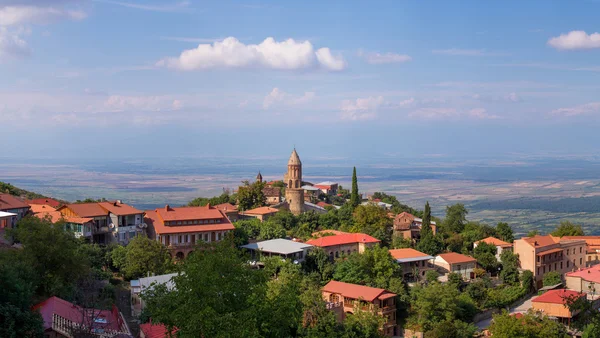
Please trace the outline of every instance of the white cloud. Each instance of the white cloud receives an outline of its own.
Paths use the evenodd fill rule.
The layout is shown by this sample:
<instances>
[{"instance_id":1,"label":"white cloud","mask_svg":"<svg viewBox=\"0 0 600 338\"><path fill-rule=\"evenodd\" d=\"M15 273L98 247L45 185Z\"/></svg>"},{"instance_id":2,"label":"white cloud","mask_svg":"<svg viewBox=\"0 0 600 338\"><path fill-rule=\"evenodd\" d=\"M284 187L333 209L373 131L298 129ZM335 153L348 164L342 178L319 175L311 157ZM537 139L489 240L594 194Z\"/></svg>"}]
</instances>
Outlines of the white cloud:
<instances>
[{"instance_id":1,"label":"white cloud","mask_svg":"<svg viewBox=\"0 0 600 338\"><path fill-rule=\"evenodd\" d=\"M245 44L233 37L228 37L222 41L218 41L211 44L200 44L197 48L183 51L179 57L166 58L158 62L157 65L186 71L219 68L260 68L285 70L309 69L318 67L336 71L345 68L345 61L340 57L333 56L327 47L315 51L312 44L308 41L301 42L290 39L279 42L270 37L259 44Z\"/></svg>"},{"instance_id":2,"label":"white cloud","mask_svg":"<svg viewBox=\"0 0 600 338\"><path fill-rule=\"evenodd\" d=\"M370 64L381 64L398 63L402 63L411 61L413 59L408 55L404 54L390 53L392 52L384 53L378 53L374 52L368 53L361 51L357 54L366 60Z\"/></svg>"},{"instance_id":3,"label":"white cloud","mask_svg":"<svg viewBox=\"0 0 600 338\"><path fill-rule=\"evenodd\" d=\"M459 115L455 108L421 108L409 113L408 116L412 118L434 119L438 119L452 117Z\"/></svg>"},{"instance_id":4,"label":"white cloud","mask_svg":"<svg viewBox=\"0 0 600 338\"><path fill-rule=\"evenodd\" d=\"M268 109L275 104L280 103L290 106L302 104L312 101L315 96L315 92L306 92L301 96L295 96L291 94L284 92L278 88L273 88L273 90L264 98L263 103L263 108Z\"/></svg>"},{"instance_id":5,"label":"white cloud","mask_svg":"<svg viewBox=\"0 0 600 338\"><path fill-rule=\"evenodd\" d=\"M162 12L179 12L189 10L189 5L192 4L188 1L182 1L166 5L158 5L146 4L130 2L119 1L107 0L91 0L98 3L102 3L116 5L128 8L143 10L147 11Z\"/></svg>"},{"instance_id":6,"label":"white cloud","mask_svg":"<svg viewBox=\"0 0 600 338\"><path fill-rule=\"evenodd\" d=\"M412 97L411 98L398 102L395 103L393 102L386 103L385 106L387 108L406 108L414 106L416 104L416 100Z\"/></svg>"},{"instance_id":7,"label":"white cloud","mask_svg":"<svg viewBox=\"0 0 600 338\"><path fill-rule=\"evenodd\" d=\"M455 56L497 56L508 55L504 53L492 52L487 51L484 49L469 49L451 48L449 49L437 50L433 50L432 53L435 54Z\"/></svg>"},{"instance_id":8,"label":"white cloud","mask_svg":"<svg viewBox=\"0 0 600 338\"><path fill-rule=\"evenodd\" d=\"M111 95L106 100L104 103L105 110L111 112L136 111L169 111L181 109L183 105L182 100L174 99L170 96L133 96Z\"/></svg>"},{"instance_id":9,"label":"white cloud","mask_svg":"<svg viewBox=\"0 0 600 338\"><path fill-rule=\"evenodd\" d=\"M498 119L499 117L500 116L488 114L486 109L482 108L474 108L469 111L469 116L472 117L480 119Z\"/></svg>"},{"instance_id":10,"label":"white cloud","mask_svg":"<svg viewBox=\"0 0 600 338\"><path fill-rule=\"evenodd\" d=\"M600 102L593 102L591 103L585 104L573 107L567 108L560 108L552 111L551 114L558 115L562 115L568 117L596 113L600 113Z\"/></svg>"},{"instance_id":11,"label":"white cloud","mask_svg":"<svg viewBox=\"0 0 600 338\"><path fill-rule=\"evenodd\" d=\"M46 24L63 19L81 20L86 17L86 13L78 10L70 10L59 8L35 6L8 6L4 7L0 7L0 26L10 26L26 24Z\"/></svg>"},{"instance_id":12,"label":"white cloud","mask_svg":"<svg viewBox=\"0 0 600 338\"><path fill-rule=\"evenodd\" d=\"M27 42L20 37L18 33L12 32L4 27L0 27L0 61L1 61L9 57L13 58L17 58L29 55L30 51Z\"/></svg>"},{"instance_id":13,"label":"white cloud","mask_svg":"<svg viewBox=\"0 0 600 338\"><path fill-rule=\"evenodd\" d=\"M563 50L570 50L589 49L600 48L600 33L597 32L589 35L584 31L572 31L566 34L562 34L557 37L550 38L547 43L550 46L556 49Z\"/></svg>"},{"instance_id":14,"label":"white cloud","mask_svg":"<svg viewBox=\"0 0 600 338\"><path fill-rule=\"evenodd\" d=\"M374 119L376 117L377 111L384 101L384 98L381 96L374 97L373 96L366 98L358 98L355 100L344 100L341 105L341 118L344 120L349 120L353 121Z\"/></svg>"}]
</instances>

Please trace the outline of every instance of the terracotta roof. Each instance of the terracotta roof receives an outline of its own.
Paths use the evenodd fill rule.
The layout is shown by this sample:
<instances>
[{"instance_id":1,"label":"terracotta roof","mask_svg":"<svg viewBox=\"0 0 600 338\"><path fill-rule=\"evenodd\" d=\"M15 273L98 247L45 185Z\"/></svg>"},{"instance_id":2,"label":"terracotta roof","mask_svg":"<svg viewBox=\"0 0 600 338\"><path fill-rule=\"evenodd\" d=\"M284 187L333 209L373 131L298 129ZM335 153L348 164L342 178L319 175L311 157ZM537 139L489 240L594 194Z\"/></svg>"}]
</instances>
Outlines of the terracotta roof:
<instances>
[{"instance_id":1,"label":"terracotta roof","mask_svg":"<svg viewBox=\"0 0 600 338\"><path fill-rule=\"evenodd\" d=\"M93 218L77 217L64 216L58 211L51 211L47 212L40 212L33 215L41 219L48 217L52 223L56 223L62 220L63 220L69 223L80 224L82 224L93 221Z\"/></svg>"},{"instance_id":2,"label":"terracotta roof","mask_svg":"<svg viewBox=\"0 0 600 338\"><path fill-rule=\"evenodd\" d=\"M25 203L25 202L18 198L9 194L3 193L1 194L0 195L0 210L9 210L14 209L29 208L29 205Z\"/></svg>"},{"instance_id":3,"label":"terracotta roof","mask_svg":"<svg viewBox=\"0 0 600 338\"><path fill-rule=\"evenodd\" d=\"M447 253L439 254L438 257L440 257L448 263L451 264L467 263L472 262L476 262L476 259L472 257L460 254L458 253L451 252Z\"/></svg>"},{"instance_id":4,"label":"terracotta roof","mask_svg":"<svg viewBox=\"0 0 600 338\"><path fill-rule=\"evenodd\" d=\"M415 216L411 214L406 212L402 212L394 217L393 224L394 222L394 228L398 230L409 230L411 225L415 218ZM407 218L408 218L406 222L402 219Z\"/></svg>"},{"instance_id":5,"label":"terracotta roof","mask_svg":"<svg viewBox=\"0 0 600 338\"><path fill-rule=\"evenodd\" d=\"M52 297L36 305L31 309L34 311L39 310L40 313L44 321L44 329L48 329L52 328L53 318L54 313L66 319L79 324L84 323L88 328L91 324L94 327L118 331L120 330L121 320L118 311L113 307L113 311L103 310L94 310L92 313L91 309L86 309L85 311L80 307L57 297ZM101 318L105 319L107 323L100 323L94 320ZM84 311L88 317L84 319Z\"/></svg>"},{"instance_id":6,"label":"terracotta roof","mask_svg":"<svg viewBox=\"0 0 600 338\"><path fill-rule=\"evenodd\" d=\"M600 283L600 264L587 268L576 271L566 273L566 276L573 277L578 277L586 281L591 282L598 284Z\"/></svg>"},{"instance_id":7,"label":"terracotta roof","mask_svg":"<svg viewBox=\"0 0 600 338\"><path fill-rule=\"evenodd\" d=\"M249 210L244 212L245 214L256 215L265 215L275 213L279 211L278 209L264 206L266 207L261 207Z\"/></svg>"},{"instance_id":8,"label":"terracotta roof","mask_svg":"<svg viewBox=\"0 0 600 338\"><path fill-rule=\"evenodd\" d=\"M289 165L300 165L302 164L298 154L296 150L295 147L289 159L288 164Z\"/></svg>"},{"instance_id":9,"label":"terracotta roof","mask_svg":"<svg viewBox=\"0 0 600 338\"><path fill-rule=\"evenodd\" d=\"M215 209L221 216L217 218L220 219L222 223L204 224L182 225L168 226L164 225L164 222L155 210L149 210L145 212L146 214L144 220L147 224L153 225L155 230L156 234L166 234L187 233L196 232L219 231L223 231L234 230L234 227L228 219L219 210ZM190 208L205 208L203 207L187 207Z\"/></svg>"},{"instance_id":10,"label":"terracotta roof","mask_svg":"<svg viewBox=\"0 0 600 338\"><path fill-rule=\"evenodd\" d=\"M231 204L232 203L224 203L216 205L213 207L215 208L225 212L238 211L237 207L236 206Z\"/></svg>"},{"instance_id":11,"label":"terracotta roof","mask_svg":"<svg viewBox=\"0 0 600 338\"><path fill-rule=\"evenodd\" d=\"M121 203L114 201L116 202L102 202L98 203L101 207L118 216L125 216L129 215L142 214L143 212L127 204Z\"/></svg>"},{"instance_id":12,"label":"terracotta roof","mask_svg":"<svg viewBox=\"0 0 600 338\"><path fill-rule=\"evenodd\" d=\"M376 299L383 297L388 298L388 295L392 294L394 296L396 295L383 289L376 288L354 284L347 283L335 281L332 280L326 285L322 288L323 291L332 293L341 294L344 298L359 299L363 299L364 301L371 302Z\"/></svg>"},{"instance_id":13,"label":"terracotta roof","mask_svg":"<svg viewBox=\"0 0 600 338\"><path fill-rule=\"evenodd\" d=\"M565 236L560 239L569 240L585 240L586 244L589 246L600 246L600 236Z\"/></svg>"},{"instance_id":14,"label":"terracotta roof","mask_svg":"<svg viewBox=\"0 0 600 338\"><path fill-rule=\"evenodd\" d=\"M541 247L553 245L559 242L553 237L549 235L535 235L537 236L529 237L523 237L522 240L523 240L529 244L534 247Z\"/></svg>"},{"instance_id":15,"label":"terracotta roof","mask_svg":"<svg viewBox=\"0 0 600 338\"><path fill-rule=\"evenodd\" d=\"M486 238L481 240L477 242L478 244L482 242L496 246L499 246L503 248L510 247L512 247L512 244L501 240L494 237L488 237Z\"/></svg>"},{"instance_id":16,"label":"terracotta roof","mask_svg":"<svg viewBox=\"0 0 600 338\"><path fill-rule=\"evenodd\" d=\"M265 197L280 197L281 195L281 189L277 187L264 187L262 190L263 193Z\"/></svg>"},{"instance_id":17,"label":"terracotta roof","mask_svg":"<svg viewBox=\"0 0 600 338\"><path fill-rule=\"evenodd\" d=\"M585 295L584 293L580 293L575 291L563 289L558 289L554 290L550 290L541 295L537 297L532 299L532 302L544 303L563 304L567 304L568 298L573 297L584 297Z\"/></svg>"},{"instance_id":18,"label":"terracotta roof","mask_svg":"<svg viewBox=\"0 0 600 338\"><path fill-rule=\"evenodd\" d=\"M320 201L316 204L319 206L324 208L328 206L332 206L332 204L329 204L325 202L321 201Z\"/></svg>"},{"instance_id":19,"label":"terracotta roof","mask_svg":"<svg viewBox=\"0 0 600 338\"><path fill-rule=\"evenodd\" d=\"M426 254L411 248L400 248L402 249L397 249L389 250L389 251L393 258L397 259L418 258L422 257L425 258L431 257L430 255Z\"/></svg>"},{"instance_id":20,"label":"terracotta roof","mask_svg":"<svg viewBox=\"0 0 600 338\"><path fill-rule=\"evenodd\" d=\"M381 241L373 237L366 234L360 233L347 233L345 234L339 234L331 236L326 236L315 239L309 240L305 243L321 247L326 247L340 245L355 243L377 243Z\"/></svg>"},{"instance_id":21,"label":"terracotta roof","mask_svg":"<svg viewBox=\"0 0 600 338\"><path fill-rule=\"evenodd\" d=\"M93 203L68 204L56 209L60 211L66 208L70 209L74 213L80 217L91 217L106 216L108 215L108 211L102 208L98 203L95 202Z\"/></svg>"},{"instance_id":22,"label":"terracotta roof","mask_svg":"<svg viewBox=\"0 0 600 338\"><path fill-rule=\"evenodd\" d=\"M38 213L43 212L57 211L56 210L55 208L45 204L29 204L30 208L31 206L31 210L34 214Z\"/></svg>"},{"instance_id":23,"label":"terracotta roof","mask_svg":"<svg viewBox=\"0 0 600 338\"><path fill-rule=\"evenodd\" d=\"M37 204L48 205L54 208L58 208L60 206L61 202L51 198L41 198L37 199L25 200L26 203L31 205L32 204Z\"/></svg>"},{"instance_id":24,"label":"terracotta roof","mask_svg":"<svg viewBox=\"0 0 600 338\"><path fill-rule=\"evenodd\" d=\"M221 211L207 204L206 206L190 207L171 207L167 205L164 208L156 209L155 210L163 221L174 221L195 220L214 219L218 219L223 217Z\"/></svg>"},{"instance_id":25,"label":"terracotta roof","mask_svg":"<svg viewBox=\"0 0 600 338\"><path fill-rule=\"evenodd\" d=\"M167 329L164 324L159 323L155 323L149 322L151 323L145 323L140 325L140 331L144 333L144 338L167 338ZM175 328L171 331L171 336L175 337L174 333L175 333L179 330Z\"/></svg>"}]
</instances>

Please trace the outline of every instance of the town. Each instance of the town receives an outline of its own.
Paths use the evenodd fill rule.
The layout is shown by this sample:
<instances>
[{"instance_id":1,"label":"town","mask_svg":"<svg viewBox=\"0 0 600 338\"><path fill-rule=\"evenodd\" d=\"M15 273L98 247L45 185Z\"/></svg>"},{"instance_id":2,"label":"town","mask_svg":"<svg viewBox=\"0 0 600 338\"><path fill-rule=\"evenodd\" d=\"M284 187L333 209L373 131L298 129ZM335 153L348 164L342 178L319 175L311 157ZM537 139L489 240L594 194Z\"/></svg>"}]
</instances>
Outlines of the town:
<instances>
[{"instance_id":1,"label":"town","mask_svg":"<svg viewBox=\"0 0 600 338\"><path fill-rule=\"evenodd\" d=\"M0 260L3 288L0 337L17 337L227 337L595 337L600 329L596 283L600 283L600 236L585 236L581 227L564 221L550 234L532 233L517 239L508 224L488 225L467 221L468 211L460 204L448 206L445 218L434 218L427 203L421 211L402 204L395 197L379 192L364 197L359 191L356 167L352 175L352 186L349 190L332 181L313 183L304 181L302 160L294 148L282 180L265 181L260 173L231 193L226 191L219 197L194 199L188 206L170 206L142 211L121 201L87 200L70 203L23 191L6 183L0 186L0 225L2 240Z\"/></svg>"}]
</instances>

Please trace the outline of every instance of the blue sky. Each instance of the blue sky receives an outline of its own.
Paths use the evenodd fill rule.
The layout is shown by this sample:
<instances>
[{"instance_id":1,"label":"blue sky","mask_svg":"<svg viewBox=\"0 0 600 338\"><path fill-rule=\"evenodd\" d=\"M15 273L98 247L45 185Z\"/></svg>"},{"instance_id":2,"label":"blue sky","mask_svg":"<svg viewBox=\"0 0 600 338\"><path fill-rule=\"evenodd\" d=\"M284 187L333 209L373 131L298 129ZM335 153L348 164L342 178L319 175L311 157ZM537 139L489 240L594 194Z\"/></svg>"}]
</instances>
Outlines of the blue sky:
<instances>
[{"instance_id":1,"label":"blue sky","mask_svg":"<svg viewBox=\"0 0 600 338\"><path fill-rule=\"evenodd\" d=\"M529 1L525 2L441 1L312 1L280 2L96 0L0 0L0 120L6 131L0 156L68 156L239 155L287 154L293 145L315 156L474 156L501 156L506 154L591 153L600 151L599 121L600 105L600 37L600 1Z\"/></svg>"}]
</instances>

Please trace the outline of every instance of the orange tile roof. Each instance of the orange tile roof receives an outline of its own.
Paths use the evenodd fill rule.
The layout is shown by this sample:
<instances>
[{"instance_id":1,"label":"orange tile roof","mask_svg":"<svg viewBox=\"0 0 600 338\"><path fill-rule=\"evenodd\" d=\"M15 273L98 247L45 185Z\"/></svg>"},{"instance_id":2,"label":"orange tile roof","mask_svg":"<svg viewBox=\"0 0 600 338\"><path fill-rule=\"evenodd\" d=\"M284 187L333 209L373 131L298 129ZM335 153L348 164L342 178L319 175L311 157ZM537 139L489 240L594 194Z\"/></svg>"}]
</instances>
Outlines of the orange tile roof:
<instances>
[{"instance_id":1,"label":"orange tile roof","mask_svg":"<svg viewBox=\"0 0 600 338\"><path fill-rule=\"evenodd\" d=\"M411 248L400 248L402 249L397 249L389 250L389 251L393 258L398 259L416 258L423 257L430 257L430 255L421 252Z\"/></svg>"},{"instance_id":2,"label":"orange tile roof","mask_svg":"<svg viewBox=\"0 0 600 338\"><path fill-rule=\"evenodd\" d=\"M496 246L499 246L503 248L510 247L512 247L512 244L501 240L494 237L488 237L477 242L478 244L482 242L484 242L484 243Z\"/></svg>"},{"instance_id":3,"label":"orange tile roof","mask_svg":"<svg viewBox=\"0 0 600 338\"><path fill-rule=\"evenodd\" d=\"M56 210L55 208L45 204L29 204L30 208L31 206L31 210L34 214L38 213L43 212L57 211Z\"/></svg>"},{"instance_id":4,"label":"orange tile roof","mask_svg":"<svg viewBox=\"0 0 600 338\"><path fill-rule=\"evenodd\" d=\"M25 208L29 208L29 205L25 203L25 202L18 198L9 194L3 193L1 194L0 195L0 211L5 210L18 209Z\"/></svg>"},{"instance_id":5,"label":"orange tile roof","mask_svg":"<svg viewBox=\"0 0 600 338\"><path fill-rule=\"evenodd\" d=\"M554 290L550 290L541 295L537 297L532 299L532 303L545 303L562 304L566 304L569 298L574 297L580 298L581 297L585 297L585 294L570 290L562 289L556 289Z\"/></svg>"},{"instance_id":6,"label":"orange tile roof","mask_svg":"<svg viewBox=\"0 0 600 338\"><path fill-rule=\"evenodd\" d=\"M155 211L163 221L173 221L196 220L214 219L218 219L223 217L221 211L207 204L206 206L190 207L171 207L168 205L163 208L155 209Z\"/></svg>"},{"instance_id":7,"label":"orange tile roof","mask_svg":"<svg viewBox=\"0 0 600 338\"><path fill-rule=\"evenodd\" d=\"M559 242L557 239L549 235L535 235L537 236L529 237L523 237L522 239L529 244L534 247L541 247L550 246L555 244Z\"/></svg>"},{"instance_id":8,"label":"orange tile roof","mask_svg":"<svg viewBox=\"0 0 600 338\"><path fill-rule=\"evenodd\" d=\"M560 239L569 240L585 240L587 245L590 246L600 246L600 236L565 236Z\"/></svg>"},{"instance_id":9,"label":"orange tile roof","mask_svg":"<svg viewBox=\"0 0 600 338\"><path fill-rule=\"evenodd\" d=\"M371 302L379 298L389 298L388 294L394 296L396 295L384 289L375 288L361 285L354 284L335 281L332 280L326 285L322 288L323 291L337 294L341 294L344 298L359 299L363 299L364 301Z\"/></svg>"},{"instance_id":10,"label":"orange tile roof","mask_svg":"<svg viewBox=\"0 0 600 338\"><path fill-rule=\"evenodd\" d=\"M93 221L93 218L77 217L71 217L62 215L59 211L51 211L47 212L40 212L33 215L41 219L49 218L52 223L56 223L63 220L69 223L82 224Z\"/></svg>"},{"instance_id":11,"label":"orange tile roof","mask_svg":"<svg viewBox=\"0 0 600 338\"><path fill-rule=\"evenodd\" d=\"M382 241L366 234L360 233L347 233L345 234L341 234L330 236L326 236L315 239L308 240L306 243L312 245L320 247L326 247L340 245L356 243L378 243Z\"/></svg>"},{"instance_id":12,"label":"orange tile roof","mask_svg":"<svg viewBox=\"0 0 600 338\"><path fill-rule=\"evenodd\" d=\"M211 219L219 219L220 223L205 224L183 225L170 226L165 225L163 220L157 212L157 210L146 210L145 215L144 222L153 226L157 235L168 234L215 231L227 231L235 229L227 217L224 216L222 212L217 209L211 209L219 213L220 217L214 217ZM195 213L187 211L183 214L187 217ZM206 208L204 207L188 207L184 208L175 208L175 209L198 208ZM202 218L193 218L197 220ZM202 215L202 212L197 214Z\"/></svg>"},{"instance_id":13,"label":"orange tile roof","mask_svg":"<svg viewBox=\"0 0 600 338\"><path fill-rule=\"evenodd\" d=\"M41 198L37 199L25 200L26 203L31 205L32 204L37 204L48 205L54 208L58 208L59 207L61 203L58 201L54 199L50 198Z\"/></svg>"},{"instance_id":14,"label":"orange tile roof","mask_svg":"<svg viewBox=\"0 0 600 338\"><path fill-rule=\"evenodd\" d=\"M213 207L222 211L229 212L234 211L238 211L238 210L236 206L231 204L232 203L224 203L216 205Z\"/></svg>"},{"instance_id":15,"label":"orange tile roof","mask_svg":"<svg viewBox=\"0 0 600 338\"><path fill-rule=\"evenodd\" d=\"M440 257L450 264L456 264L463 263L476 262L476 259L472 257L457 253L453 252L451 252L447 253L439 254L438 257Z\"/></svg>"},{"instance_id":16,"label":"orange tile roof","mask_svg":"<svg viewBox=\"0 0 600 338\"><path fill-rule=\"evenodd\" d=\"M144 212L137 209L127 204L122 203L116 202L102 202L98 203L102 208L118 216L125 216L130 215L141 214Z\"/></svg>"},{"instance_id":17,"label":"orange tile roof","mask_svg":"<svg viewBox=\"0 0 600 338\"><path fill-rule=\"evenodd\" d=\"M61 207L56 210L60 211L67 208L80 217L93 217L106 216L108 215L108 211L102 208L99 203L93 202L95 203L80 203L68 204Z\"/></svg>"},{"instance_id":18,"label":"orange tile roof","mask_svg":"<svg viewBox=\"0 0 600 338\"><path fill-rule=\"evenodd\" d=\"M266 207L261 207L249 210L244 212L245 214L256 215L265 215L275 213L279 211L278 209L264 206Z\"/></svg>"}]
</instances>

